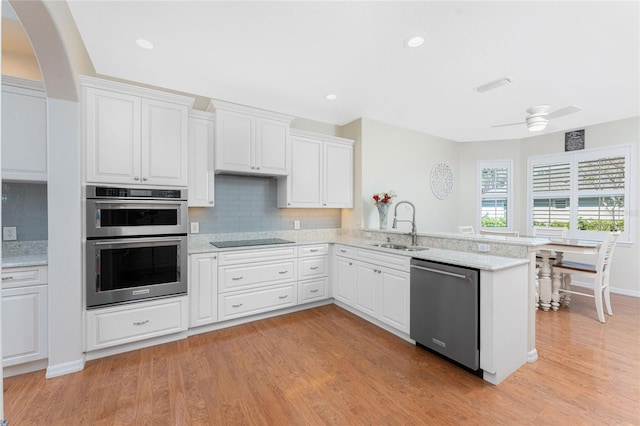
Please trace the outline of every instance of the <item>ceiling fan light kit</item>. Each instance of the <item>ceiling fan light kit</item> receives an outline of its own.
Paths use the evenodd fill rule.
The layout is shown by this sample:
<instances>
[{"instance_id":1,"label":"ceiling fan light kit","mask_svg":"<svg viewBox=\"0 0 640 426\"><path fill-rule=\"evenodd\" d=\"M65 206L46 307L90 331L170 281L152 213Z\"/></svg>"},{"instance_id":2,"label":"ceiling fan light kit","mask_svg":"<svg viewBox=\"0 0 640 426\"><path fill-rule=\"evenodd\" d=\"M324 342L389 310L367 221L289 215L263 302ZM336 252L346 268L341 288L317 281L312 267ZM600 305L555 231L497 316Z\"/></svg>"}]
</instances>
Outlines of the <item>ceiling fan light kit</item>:
<instances>
[{"instance_id":1,"label":"ceiling fan light kit","mask_svg":"<svg viewBox=\"0 0 640 426\"><path fill-rule=\"evenodd\" d=\"M530 132L535 132L543 130L547 127L549 120L571 114L582 110L581 106L571 105L549 113L550 105L539 105L531 107L526 110L527 114L524 122L495 125L491 127L495 128L525 124Z\"/></svg>"},{"instance_id":2,"label":"ceiling fan light kit","mask_svg":"<svg viewBox=\"0 0 640 426\"><path fill-rule=\"evenodd\" d=\"M548 120L543 117L539 116L535 117L531 117L526 120L527 127L529 131L534 132L543 130L547 127Z\"/></svg>"}]
</instances>

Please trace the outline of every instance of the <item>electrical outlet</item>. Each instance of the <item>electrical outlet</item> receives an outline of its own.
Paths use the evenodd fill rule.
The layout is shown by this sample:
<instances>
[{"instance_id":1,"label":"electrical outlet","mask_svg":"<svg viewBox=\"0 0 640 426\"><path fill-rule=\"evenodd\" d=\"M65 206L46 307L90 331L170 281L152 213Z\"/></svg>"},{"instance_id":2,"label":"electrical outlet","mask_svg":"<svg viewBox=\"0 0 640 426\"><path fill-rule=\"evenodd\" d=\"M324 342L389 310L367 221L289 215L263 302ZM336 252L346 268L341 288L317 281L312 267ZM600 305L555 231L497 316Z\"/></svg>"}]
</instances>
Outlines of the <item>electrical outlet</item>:
<instances>
[{"instance_id":1,"label":"electrical outlet","mask_svg":"<svg viewBox=\"0 0 640 426\"><path fill-rule=\"evenodd\" d=\"M17 240L17 234L16 227L3 227L3 240L8 241L13 241Z\"/></svg>"},{"instance_id":2,"label":"electrical outlet","mask_svg":"<svg viewBox=\"0 0 640 426\"><path fill-rule=\"evenodd\" d=\"M191 234L198 234L199 232L199 222L191 222L190 225Z\"/></svg>"},{"instance_id":3,"label":"electrical outlet","mask_svg":"<svg viewBox=\"0 0 640 426\"><path fill-rule=\"evenodd\" d=\"M294 230L299 230L300 228L300 221L298 220L294 220Z\"/></svg>"},{"instance_id":4,"label":"electrical outlet","mask_svg":"<svg viewBox=\"0 0 640 426\"><path fill-rule=\"evenodd\" d=\"M490 244L483 243L479 243L478 246L478 251L481 252L489 252L490 250Z\"/></svg>"}]
</instances>

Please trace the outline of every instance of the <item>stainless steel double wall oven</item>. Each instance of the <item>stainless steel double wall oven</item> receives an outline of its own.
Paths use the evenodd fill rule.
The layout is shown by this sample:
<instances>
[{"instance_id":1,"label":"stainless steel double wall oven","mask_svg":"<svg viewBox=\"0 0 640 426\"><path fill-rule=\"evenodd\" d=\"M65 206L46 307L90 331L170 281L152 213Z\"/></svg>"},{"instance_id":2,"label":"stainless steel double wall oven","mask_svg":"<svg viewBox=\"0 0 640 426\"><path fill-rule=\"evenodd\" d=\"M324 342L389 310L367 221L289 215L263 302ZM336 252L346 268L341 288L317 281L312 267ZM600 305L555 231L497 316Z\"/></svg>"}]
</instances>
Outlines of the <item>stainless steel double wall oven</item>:
<instances>
[{"instance_id":1,"label":"stainless steel double wall oven","mask_svg":"<svg viewBox=\"0 0 640 426\"><path fill-rule=\"evenodd\" d=\"M87 185L86 190L86 301L88 309L114 304L131 302L137 300L183 294L187 294L187 232L188 214L186 189L123 188Z\"/></svg>"}]
</instances>

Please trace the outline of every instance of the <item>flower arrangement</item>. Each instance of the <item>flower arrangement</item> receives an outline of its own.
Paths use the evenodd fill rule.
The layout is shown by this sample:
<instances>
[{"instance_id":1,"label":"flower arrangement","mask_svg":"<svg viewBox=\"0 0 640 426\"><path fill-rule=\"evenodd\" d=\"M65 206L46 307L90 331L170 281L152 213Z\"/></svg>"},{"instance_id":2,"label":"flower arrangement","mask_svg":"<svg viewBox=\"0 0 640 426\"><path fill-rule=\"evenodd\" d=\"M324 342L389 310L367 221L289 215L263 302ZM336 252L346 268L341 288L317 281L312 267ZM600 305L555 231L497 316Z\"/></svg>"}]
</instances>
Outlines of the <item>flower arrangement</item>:
<instances>
[{"instance_id":1,"label":"flower arrangement","mask_svg":"<svg viewBox=\"0 0 640 426\"><path fill-rule=\"evenodd\" d=\"M396 193L393 191L385 191L387 192L383 192L374 194L372 198L375 204L392 204L392 197L396 197Z\"/></svg>"}]
</instances>

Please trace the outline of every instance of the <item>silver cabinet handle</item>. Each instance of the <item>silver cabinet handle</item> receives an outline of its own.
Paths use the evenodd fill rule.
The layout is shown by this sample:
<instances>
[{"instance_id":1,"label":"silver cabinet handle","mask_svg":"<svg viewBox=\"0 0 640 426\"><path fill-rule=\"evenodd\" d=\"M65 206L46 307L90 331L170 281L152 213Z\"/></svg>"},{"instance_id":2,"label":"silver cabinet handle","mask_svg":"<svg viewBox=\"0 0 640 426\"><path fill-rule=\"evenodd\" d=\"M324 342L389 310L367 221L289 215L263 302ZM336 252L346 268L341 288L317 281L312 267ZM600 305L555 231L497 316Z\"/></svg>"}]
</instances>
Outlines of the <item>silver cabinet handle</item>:
<instances>
[{"instance_id":1,"label":"silver cabinet handle","mask_svg":"<svg viewBox=\"0 0 640 426\"><path fill-rule=\"evenodd\" d=\"M133 324L135 326L139 326L144 325L150 322L149 321L148 319L143 321L137 322L134 321Z\"/></svg>"},{"instance_id":2,"label":"silver cabinet handle","mask_svg":"<svg viewBox=\"0 0 640 426\"><path fill-rule=\"evenodd\" d=\"M344 249L340 249L340 252L345 253L348 251Z\"/></svg>"},{"instance_id":3,"label":"silver cabinet handle","mask_svg":"<svg viewBox=\"0 0 640 426\"><path fill-rule=\"evenodd\" d=\"M351 266L352 266L352 262L349 262L348 265Z\"/></svg>"},{"instance_id":4,"label":"silver cabinet handle","mask_svg":"<svg viewBox=\"0 0 640 426\"><path fill-rule=\"evenodd\" d=\"M310 267L311 270L315 270L319 268L317 266L315 267Z\"/></svg>"},{"instance_id":5,"label":"silver cabinet handle","mask_svg":"<svg viewBox=\"0 0 640 426\"><path fill-rule=\"evenodd\" d=\"M288 270L284 270L286 271L279 271L279 274L284 274L288 273Z\"/></svg>"},{"instance_id":6,"label":"silver cabinet handle","mask_svg":"<svg viewBox=\"0 0 640 426\"><path fill-rule=\"evenodd\" d=\"M243 276L239 276L241 277L232 277L232 280L237 281L243 279Z\"/></svg>"},{"instance_id":7,"label":"silver cabinet handle","mask_svg":"<svg viewBox=\"0 0 640 426\"><path fill-rule=\"evenodd\" d=\"M232 304L233 309L234 308L237 308L243 306L243 303L239 303L241 304Z\"/></svg>"},{"instance_id":8,"label":"silver cabinet handle","mask_svg":"<svg viewBox=\"0 0 640 426\"><path fill-rule=\"evenodd\" d=\"M309 291L312 293L316 293L320 290L316 289L314 289Z\"/></svg>"},{"instance_id":9,"label":"silver cabinet handle","mask_svg":"<svg viewBox=\"0 0 640 426\"><path fill-rule=\"evenodd\" d=\"M289 296L287 295L283 295L285 296L279 296L279 299L285 299Z\"/></svg>"},{"instance_id":10,"label":"silver cabinet handle","mask_svg":"<svg viewBox=\"0 0 640 426\"><path fill-rule=\"evenodd\" d=\"M318 249L310 249L310 252L318 252Z\"/></svg>"},{"instance_id":11,"label":"silver cabinet handle","mask_svg":"<svg viewBox=\"0 0 640 426\"><path fill-rule=\"evenodd\" d=\"M12 276L3 276L2 279L2 281L11 280L15 278Z\"/></svg>"}]
</instances>

